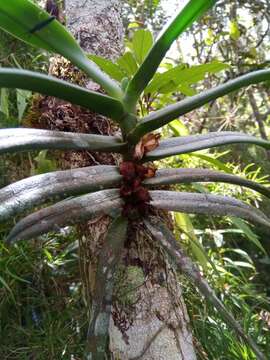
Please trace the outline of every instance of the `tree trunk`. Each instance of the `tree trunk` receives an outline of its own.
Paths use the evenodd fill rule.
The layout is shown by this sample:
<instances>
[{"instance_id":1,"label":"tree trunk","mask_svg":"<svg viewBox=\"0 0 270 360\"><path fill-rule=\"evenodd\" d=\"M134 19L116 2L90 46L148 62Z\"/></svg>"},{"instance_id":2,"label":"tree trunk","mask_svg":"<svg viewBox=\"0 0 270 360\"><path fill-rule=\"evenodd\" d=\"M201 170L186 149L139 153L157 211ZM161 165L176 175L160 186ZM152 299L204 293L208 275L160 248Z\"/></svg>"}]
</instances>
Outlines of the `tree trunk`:
<instances>
[{"instance_id":1,"label":"tree trunk","mask_svg":"<svg viewBox=\"0 0 270 360\"><path fill-rule=\"evenodd\" d=\"M259 130L261 138L265 140L268 140L265 128L262 117L257 104L255 97L251 88L250 87L247 91L250 103L254 116L255 119L258 125Z\"/></svg>"},{"instance_id":2,"label":"tree trunk","mask_svg":"<svg viewBox=\"0 0 270 360\"><path fill-rule=\"evenodd\" d=\"M192 360L196 359L188 317L177 275L164 252L146 232L141 223L129 225L128 237L121 255L121 260L115 276L113 295L110 311L109 341L104 358L123 360L131 359L164 360ZM123 29L120 16L121 12L121 0L65 0L67 24L86 52L92 53L115 60L121 53L123 49ZM80 228L83 234L80 241L80 269L90 316L93 311L94 288L100 279L96 279L97 261L110 221L110 217L102 217ZM54 118L50 117L50 128L58 128L60 113L62 129L73 131L102 133L106 135L119 131L107 118L54 100L54 105L59 109L54 111ZM112 154L100 154L84 152L79 153L69 152L62 160L66 167L86 166L90 164L106 164L119 163L120 159ZM62 59L52 63L51 72L65 77L69 76L68 71L69 66ZM90 81L83 79L77 74L76 79L84 82L87 87L95 90L102 91L99 86ZM97 357L88 355L88 359L102 359ZM88 338L89 347L94 339Z\"/></svg>"},{"instance_id":3,"label":"tree trunk","mask_svg":"<svg viewBox=\"0 0 270 360\"><path fill-rule=\"evenodd\" d=\"M264 123L263 116L260 112L260 111L257 104L256 99L253 92L253 89L249 88L247 91L248 96L249 100L253 113L255 119L257 123L261 138L265 140L268 140ZM270 151L268 150L266 150L266 152L268 160L270 160Z\"/></svg>"}]
</instances>

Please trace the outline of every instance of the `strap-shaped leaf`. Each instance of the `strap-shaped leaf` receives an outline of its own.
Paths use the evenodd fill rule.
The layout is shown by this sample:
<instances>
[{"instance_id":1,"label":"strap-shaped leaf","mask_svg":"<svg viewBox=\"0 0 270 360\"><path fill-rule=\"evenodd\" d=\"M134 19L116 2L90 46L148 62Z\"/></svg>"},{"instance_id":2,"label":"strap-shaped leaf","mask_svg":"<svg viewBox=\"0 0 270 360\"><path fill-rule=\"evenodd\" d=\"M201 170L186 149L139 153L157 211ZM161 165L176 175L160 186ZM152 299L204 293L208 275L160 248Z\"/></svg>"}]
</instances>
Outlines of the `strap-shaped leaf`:
<instances>
[{"instance_id":1,"label":"strap-shaped leaf","mask_svg":"<svg viewBox=\"0 0 270 360\"><path fill-rule=\"evenodd\" d=\"M270 80L270 70L261 70L259 71L254 71L227 82L223 84L194 96L185 99L172 105L170 105L162 109L152 113L141 121L130 135L130 139L135 143L145 134L161 127L180 116L185 114L231 92L247 86L265 81Z\"/></svg>"},{"instance_id":2,"label":"strap-shaped leaf","mask_svg":"<svg viewBox=\"0 0 270 360\"><path fill-rule=\"evenodd\" d=\"M270 231L270 220L259 210L240 201L230 197L225 197L218 195L193 193L169 191L160 191L150 191L150 195L152 199L151 204L155 207L166 210L186 213L201 214L217 216L224 216L229 215L245 219L256 225L260 225L260 227L265 229L266 232Z\"/></svg>"},{"instance_id":3,"label":"strap-shaped leaf","mask_svg":"<svg viewBox=\"0 0 270 360\"><path fill-rule=\"evenodd\" d=\"M0 2L0 27L4 30L10 33L16 37L34 46L53 52L60 54L76 65L104 88L112 96L120 98L122 94L120 87L106 74L101 71L92 61L90 61L71 34L66 29L61 23L54 19L45 11L29 0L9 0Z\"/></svg>"},{"instance_id":4,"label":"strap-shaped leaf","mask_svg":"<svg viewBox=\"0 0 270 360\"><path fill-rule=\"evenodd\" d=\"M230 174L206 169L202 169L198 168L194 169L188 168L181 168L177 169L161 169L157 171L155 177L145 180L145 185L151 186L156 185L165 185L189 183L200 182L219 182L233 184L238 185L249 188L258 192L269 198L270 198L270 189L256 182Z\"/></svg>"},{"instance_id":5,"label":"strap-shaped leaf","mask_svg":"<svg viewBox=\"0 0 270 360\"><path fill-rule=\"evenodd\" d=\"M266 360L266 357L262 353L254 341L245 332L233 316L226 308L222 302L218 298L215 293L206 280L202 277L200 272L196 265L193 264L192 260L188 257L167 227L158 219L151 218L143 221L150 233L157 239L168 254L169 254L180 271L189 278L198 289L208 302L212 304L217 310L226 323L232 327L239 337L243 339L249 345L256 355L258 360Z\"/></svg>"},{"instance_id":6,"label":"strap-shaped leaf","mask_svg":"<svg viewBox=\"0 0 270 360\"><path fill-rule=\"evenodd\" d=\"M112 300L114 281L114 275L117 264L121 257L124 244L126 238L128 222L126 218L119 216L112 223L109 228L104 242L99 254L94 286L92 302L91 320L89 326L87 337L87 354L93 359L103 359L106 351L108 340Z\"/></svg>"},{"instance_id":7,"label":"strap-shaped leaf","mask_svg":"<svg viewBox=\"0 0 270 360\"><path fill-rule=\"evenodd\" d=\"M171 93L175 91L181 90L181 85L188 86L195 84L204 79L207 74L220 72L221 71L230 68L230 66L222 62L215 60L204 64L189 66L191 67L183 67L183 64L181 64L161 73L156 73L153 79L144 91L145 94L152 93ZM196 93L191 94L194 95L198 92L193 89L190 90Z\"/></svg>"},{"instance_id":8,"label":"strap-shaped leaf","mask_svg":"<svg viewBox=\"0 0 270 360\"><path fill-rule=\"evenodd\" d=\"M51 231L58 231L62 227L79 223L81 221L86 221L103 214L110 214L112 211L121 207L122 201L120 198L118 190L114 189L110 190L104 190L63 201L49 207L40 210L26 217L17 223L10 233L7 239L7 243L13 243L18 241L30 239Z\"/></svg>"},{"instance_id":9,"label":"strap-shaped leaf","mask_svg":"<svg viewBox=\"0 0 270 360\"><path fill-rule=\"evenodd\" d=\"M89 134L73 133L55 131L24 128L9 128L7 129L0 129L0 154L10 152L33 150L51 149L74 150L85 150L109 152L121 152L125 150L125 145L119 138L111 136L106 136Z\"/></svg>"},{"instance_id":10,"label":"strap-shaped leaf","mask_svg":"<svg viewBox=\"0 0 270 360\"><path fill-rule=\"evenodd\" d=\"M124 113L123 107L120 101L108 96L100 94L96 92L90 91L81 87L47 75L35 72L25 70L6 68L0 68L0 87L9 88L17 88L41 93L59 98L84 107L97 112L103 115L108 116L118 121L123 117Z\"/></svg>"},{"instance_id":11,"label":"strap-shaped leaf","mask_svg":"<svg viewBox=\"0 0 270 360\"><path fill-rule=\"evenodd\" d=\"M201 15L212 6L213 6L216 0L190 0L186 6L182 9L176 17L172 20L161 34L152 48L129 84L126 91L126 100L129 104L131 109L135 104L137 100L155 73L162 60L176 38Z\"/></svg>"},{"instance_id":12,"label":"strap-shaped leaf","mask_svg":"<svg viewBox=\"0 0 270 360\"><path fill-rule=\"evenodd\" d=\"M94 62L105 72L113 79L117 80L119 82L123 81L122 80L126 75L122 70L120 66L117 64L108 59L95 55L92 54L87 56Z\"/></svg>"},{"instance_id":13,"label":"strap-shaped leaf","mask_svg":"<svg viewBox=\"0 0 270 360\"><path fill-rule=\"evenodd\" d=\"M154 150L147 153L144 159L146 161L150 161L165 158L170 156L182 154L210 148L215 147L231 144L244 143L257 145L262 147L266 149L270 149L270 142L253 136L238 132L213 132L207 134L199 135L195 135L180 137L175 137L171 138L161 141L158 147Z\"/></svg>"},{"instance_id":14,"label":"strap-shaped leaf","mask_svg":"<svg viewBox=\"0 0 270 360\"><path fill-rule=\"evenodd\" d=\"M0 190L0 223L13 216L23 213L27 209L35 207L47 201L59 200L68 197L100 190L112 187L116 187L120 182L122 178L116 166L95 166L55 172L33 176L14 183L5 187Z\"/></svg>"}]
</instances>

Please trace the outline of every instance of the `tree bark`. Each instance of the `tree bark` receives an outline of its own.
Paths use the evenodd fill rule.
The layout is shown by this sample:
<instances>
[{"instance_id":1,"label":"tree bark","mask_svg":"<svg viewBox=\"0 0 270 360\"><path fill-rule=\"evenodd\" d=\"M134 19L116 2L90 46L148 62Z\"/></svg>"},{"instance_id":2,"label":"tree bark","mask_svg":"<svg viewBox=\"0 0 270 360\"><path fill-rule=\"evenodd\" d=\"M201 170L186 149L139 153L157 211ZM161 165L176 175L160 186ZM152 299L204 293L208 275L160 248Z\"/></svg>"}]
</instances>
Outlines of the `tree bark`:
<instances>
[{"instance_id":1,"label":"tree bark","mask_svg":"<svg viewBox=\"0 0 270 360\"><path fill-rule=\"evenodd\" d=\"M253 114L258 126L261 138L265 140L269 140L268 139L265 128L264 121L262 114L261 114L256 101L253 91L250 87L247 91L248 96L249 100L253 113ZM267 151L266 152L268 160L270 160L270 151L265 150Z\"/></svg>"},{"instance_id":2,"label":"tree bark","mask_svg":"<svg viewBox=\"0 0 270 360\"><path fill-rule=\"evenodd\" d=\"M141 222L129 226L128 237L121 254L121 260L115 276L109 331L109 342L105 358L124 360L130 359L163 360L195 360L196 358L188 316L176 272L164 252L145 231ZM121 0L65 0L67 24L86 52L92 53L114 60L120 55L123 49L123 29L121 21ZM80 242L80 261L81 273L90 314L94 311L93 304L95 286L99 280L96 276L97 270L97 262L106 234L110 221L110 217L103 217L82 227L83 235ZM70 127L72 131L82 131L81 119L87 119L88 126L85 131L92 131L105 134L111 134L119 131L110 121L99 115L91 114L80 109L78 113L76 123L67 116L68 111L63 113L66 118L65 126ZM119 163L120 159L112 155L76 153L71 153L64 158L71 167L93 164L106 164ZM98 91L102 91L98 85L88 80L84 82L87 87ZM89 359L97 359L97 357L88 356ZM93 339L89 338L90 346ZM170 222L168 215L166 220ZM60 61L59 68L62 69Z\"/></svg>"},{"instance_id":3,"label":"tree bark","mask_svg":"<svg viewBox=\"0 0 270 360\"><path fill-rule=\"evenodd\" d=\"M251 88L250 87L247 91L251 107L256 121L258 125L259 131L262 139L267 140L268 140L265 128L262 117L257 104L255 97Z\"/></svg>"}]
</instances>

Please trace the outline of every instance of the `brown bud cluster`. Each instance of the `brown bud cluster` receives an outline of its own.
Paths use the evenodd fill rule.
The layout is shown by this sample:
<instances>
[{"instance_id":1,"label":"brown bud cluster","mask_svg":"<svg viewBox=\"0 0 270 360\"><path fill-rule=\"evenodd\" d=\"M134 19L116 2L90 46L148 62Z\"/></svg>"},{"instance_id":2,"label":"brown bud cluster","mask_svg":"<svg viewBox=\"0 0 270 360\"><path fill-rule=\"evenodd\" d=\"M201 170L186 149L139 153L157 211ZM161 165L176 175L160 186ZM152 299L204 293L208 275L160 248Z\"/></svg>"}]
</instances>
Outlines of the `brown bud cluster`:
<instances>
[{"instance_id":1,"label":"brown bud cluster","mask_svg":"<svg viewBox=\"0 0 270 360\"><path fill-rule=\"evenodd\" d=\"M125 161L120 164L120 173L123 177L123 181L120 190L120 196L124 199L125 203L123 207L123 215L127 217L132 220L134 220L142 216L146 215L149 209L149 203L151 199L148 189L143 186L142 183L144 179L154 177L155 175L156 169L151 166L147 167L139 164L136 164L131 161Z\"/></svg>"}]
</instances>

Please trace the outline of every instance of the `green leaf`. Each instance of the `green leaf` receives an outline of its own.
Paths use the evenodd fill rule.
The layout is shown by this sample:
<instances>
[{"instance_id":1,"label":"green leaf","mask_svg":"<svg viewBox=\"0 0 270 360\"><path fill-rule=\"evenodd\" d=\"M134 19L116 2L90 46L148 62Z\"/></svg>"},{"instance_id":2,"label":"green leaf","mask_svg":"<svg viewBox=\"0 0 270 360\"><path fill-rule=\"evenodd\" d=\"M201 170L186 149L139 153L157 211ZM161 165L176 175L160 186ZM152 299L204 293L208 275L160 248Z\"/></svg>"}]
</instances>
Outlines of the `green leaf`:
<instances>
[{"instance_id":1,"label":"green leaf","mask_svg":"<svg viewBox=\"0 0 270 360\"><path fill-rule=\"evenodd\" d=\"M8 284L2 276L0 276L0 285L1 283L3 287L10 293L11 297L14 302L15 304L16 302L16 301L13 293L11 289Z\"/></svg>"},{"instance_id":2,"label":"green leaf","mask_svg":"<svg viewBox=\"0 0 270 360\"><path fill-rule=\"evenodd\" d=\"M113 79L117 80L119 83L126 75L126 73L122 71L120 66L107 59L100 57L96 55L89 55L88 57L94 62L106 73Z\"/></svg>"},{"instance_id":3,"label":"green leaf","mask_svg":"<svg viewBox=\"0 0 270 360\"><path fill-rule=\"evenodd\" d=\"M49 262L53 262L53 257L49 251L45 248L43 251L45 255L47 258L47 259Z\"/></svg>"},{"instance_id":4,"label":"green leaf","mask_svg":"<svg viewBox=\"0 0 270 360\"><path fill-rule=\"evenodd\" d=\"M151 93L155 92L166 93L171 92L177 90L180 85L184 85L188 86L192 84L196 83L204 79L206 74L211 73L216 73L226 69L231 66L215 60L210 63L201 65L196 65L189 68L185 68L181 65L175 67L163 73L156 75L151 83L147 87L145 90L145 93Z\"/></svg>"},{"instance_id":5,"label":"green leaf","mask_svg":"<svg viewBox=\"0 0 270 360\"><path fill-rule=\"evenodd\" d=\"M20 277L9 270L9 268L6 268L5 270L8 275L14 279L19 281L20 282L30 285L31 285L31 282L21 277Z\"/></svg>"},{"instance_id":6,"label":"green leaf","mask_svg":"<svg viewBox=\"0 0 270 360\"><path fill-rule=\"evenodd\" d=\"M229 29L229 33L231 38L236 41L237 40L238 40L241 35L238 25L238 24L236 20L232 20L231 22L230 20Z\"/></svg>"},{"instance_id":7,"label":"green leaf","mask_svg":"<svg viewBox=\"0 0 270 360\"><path fill-rule=\"evenodd\" d=\"M126 75L129 77L133 76L136 72L138 68L138 66L134 57L132 53L131 52L127 52L117 60L117 64L121 67L124 72L125 70Z\"/></svg>"},{"instance_id":8,"label":"green leaf","mask_svg":"<svg viewBox=\"0 0 270 360\"><path fill-rule=\"evenodd\" d=\"M1 90L0 103L0 111L7 117L5 118L9 118L9 93L7 89L6 88L2 88Z\"/></svg>"},{"instance_id":9,"label":"green leaf","mask_svg":"<svg viewBox=\"0 0 270 360\"><path fill-rule=\"evenodd\" d=\"M135 21L136 22L132 22L128 24L128 29L132 29L139 28L140 27L139 23Z\"/></svg>"},{"instance_id":10,"label":"green leaf","mask_svg":"<svg viewBox=\"0 0 270 360\"><path fill-rule=\"evenodd\" d=\"M142 136L165 125L173 120L214 100L248 85L255 84L269 80L270 80L270 69L268 70L262 70L251 72L209 90L202 92L197 95L190 97L152 113L139 122L135 128L129 135L129 140L136 144Z\"/></svg>"},{"instance_id":11,"label":"green leaf","mask_svg":"<svg viewBox=\"0 0 270 360\"><path fill-rule=\"evenodd\" d=\"M227 266L232 266L234 268L240 270L237 268L242 267L247 268L254 269L254 265L251 264L246 262L240 261L234 261L228 258L224 258L225 259L223 260L227 262Z\"/></svg>"},{"instance_id":12,"label":"green leaf","mask_svg":"<svg viewBox=\"0 0 270 360\"><path fill-rule=\"evenodd\" d=\"M263 252L264 255L268 255L266 251L260 242L257 235L253 232L251 228L241 219L240 218L230 217L231 222L239 229L242 230L242 231L247 238L259 249Z\"/></svg>"},{"instance_id":13,"label":"green leaf","mask_svg":"<svg viewBox=\"0 0 270 360\"><path fill-rule=\"evenodd\" d=\"M197 91L192 88L192 87L187 84L182 84L178 86L178 91L179 91L186 96L193 96L197 94Z\"/></svg>"},{"instance_id":14,"label":"green leaf","mask_svg":"<svg viewBox=\"0 0 270 360\"><path fill-rule=\"evenodd\" d=\"M10 243L33 238L51 231L58 231L64 226L76 224L80 222L92 219L101 215L110 214L110 211L121 208L122 202L119 195L119 191L115 189L111 190L105 190L85 195L75 198L63 201L49 207L40 210L19 221L11 231L6 241Z\"/></svg>"},{"instance_id":15,"label":"green leaf","mask_svg":"<svg viewBox=\"0 0 270 360\"><path fill-rule=\"evenodd\" d=\"M188 129L183 122L179 119L175 120L174 120L168 124L169 126L173 131L175 136L185 136L189 135L189 131Z\"/></svg>"},{"instance_id":16,"label":"green leaf","mask_svg":"<svg viewBox=\"0 0 270 360\"><path fill-rule=\"evenodd\" d=\"M208 155L204 154L197 152L199 153L191 153L187 156L196 157L200 159L209 163L218 169L223 171L227 173L233 173L233 172L228 166L218 159L209 154Z\"/></svg>"},{"instance_id":17,"label":"green leaf","mask_svg":"<svg viewBox=\"0 0 270 360\"><path fill-rule=\"evenodd\" d=\"M104 136L100 135L63 132L28 128L10 128L6 129L0 129L0 154L19 151L38 150L54 149L57 150L85 150L109 152L118 152L124 151L125 145L119 138L112 136Z\"/></svg>"},{"instance_id":18,"label":"green leaf","mask_svg":"<svg viewBox=\"0 0 270 360\"><path fill-rule=\"evenodd\" d=\"M195 231L189 215L187 214L181 213L177 212L179 213L174 213L174 217L176 226L181 230L182 230L190 242L191 250L193 254L200 264L206 273L207 269L208 257L206 253L200 243L195 233Z\"/></svg>"},{"instance_id":19,"label":"green leaf","mask_svg":"<svg viewBox=\"0 0 270 360\"><path fill-rule=\"evenodd\" d=\"M142 64L149 51L153 45L153 38L152 34L149 30L141 29L135 32L132 40L133 48L136 60L137 60L138 64Z\"/></svg>"},{"instance_id":20,"label":"green leaf","mask_svg":"<svg viewBox=\"0 0 270 360\"><path fill-rule=\"evenodd\" d=\"M31 97L32 93L32 92L27 90L17 89L16 91L17 99L17 103L18 117L19 121L21 121L28 105L28 99Z\"/></svg>"},{"instance_id":21,"label":"green leaf","mask_svg":"<svg viewBox=\"0 0 270 360\"><path fill-rule=\"evenodd\" d=\"M162 60L174 41L185 30L200 16L211 7L213 6L216 1L214 0L190 0L187 4L168 25L163 32L162 32L135 75L132 79L127 88L125 98L131 110L133 109L140 95L144 90L154 75Z\"/></svg>"},{"instance_id":22,"label":"green leaf","mask_svg":"<svg viewBox=\"0 0 270 360\"><path fill-rule=\"evenodd\" d=\"M209 28L207 31L207 36L204 41L205 41L205 44L209 46L210 46L214 43L215 39L215 35L212 29Z\"/></svg>"},{"instance_id":23,"label":"green leaf","mask_svg":"<svg viewBox=\"0 0 270 360\"><path fill-rule=\"evenodd\" d=\"M147 153L143 159L145 161L151 161L165 158L170 156L183 154L205 149L227 145L240 143L253 144L262 147L266 149L270 149L270 141L263 140L259 138L242 133L236 132L213 132L208 134L198 135L194 135L178 137L174 137L162 140L157 148Z\"/></svg>"},{"instance_id":24,"label":"green leaf","mask_svg":"<svg viewBox=\"0 0 270 360\"><path fill-rule=\"evenodd\" d=\"M57 169L56 162L53 160L47 158L47 150L43 150L39 152L39 153L34 159L36 163L37 166L35 168L35 174L43 174L49 172L55 171Z\"/></svg>"},{"instance_id":25,"label":"green leaf","mask_svg":"<svg viewBox=\"0 0 270 360\"><path fill-rule=\"evenodd\" d=\"M24 70L8 68L0 68L0 87L13 88L17 88L41 93L47 95L56 97L70 102L74 104L79 105L106 116L109 116L113 119L118 120L125 114L121 102L111 97L95 92L93 92L81 87L47 75L35 72Z\"/></svg>"},{"instance_id":26,"label":"green leaf","mask_svg":"<svg viewBox=\"0 0 270 360\"><path fill-rule=\"evenodd\" d=\"M52 17L45 11L29 0L14 0L10 1L0 1L0 27L4 30L10 33L16 37L32 45L46 50L52 52L58 53L66 58L76 65L94 80L98 83L111 95L118 98L122 97L122 92L118 85L98 68L95 64L88 59L86 55L73 37L60 22L55 19L51 21Z\"/></svg>"},{"instance_id":27,"label":"green leaf","mask_svg":"<svg viewBox=\"0 0 270 360\"><path fill-rule=\"evenodd\" d=\"M65 198L108 188L117 187L120 183L122 178L116 166L111 166L106 165L102 166L94 166L61 171L52 172L46 174L33 176L19 181L0 189L0 222L3 222L31 208L37 207L46 202L51 201L57 201Z\"/></svg>"}]
</instances>

